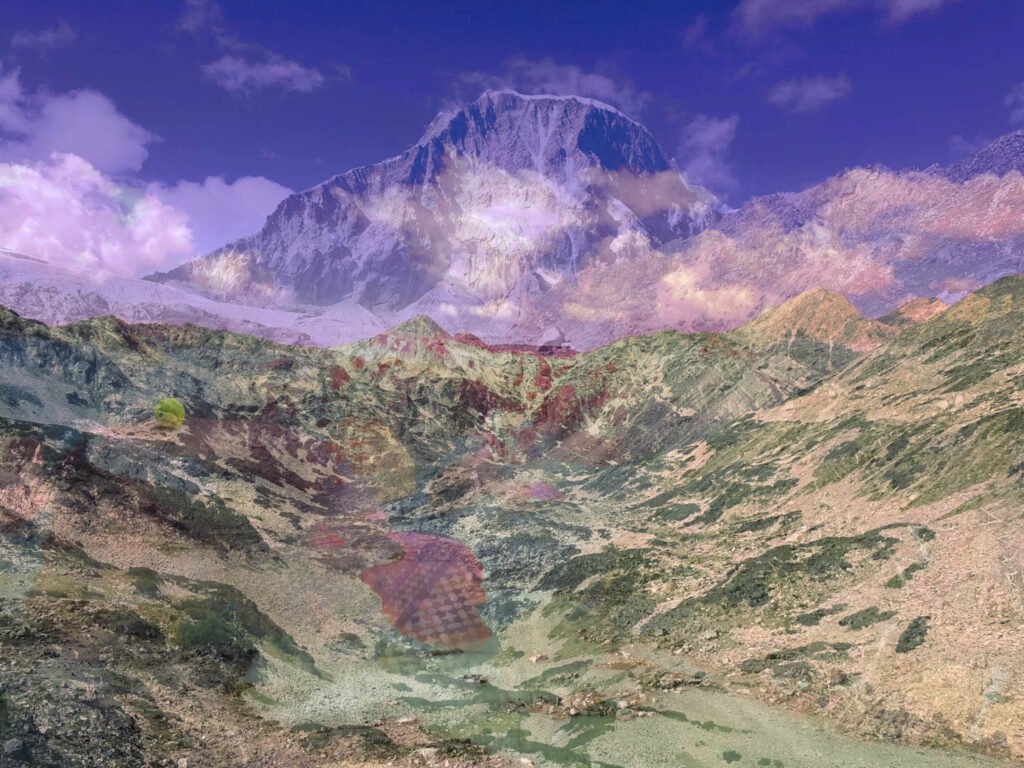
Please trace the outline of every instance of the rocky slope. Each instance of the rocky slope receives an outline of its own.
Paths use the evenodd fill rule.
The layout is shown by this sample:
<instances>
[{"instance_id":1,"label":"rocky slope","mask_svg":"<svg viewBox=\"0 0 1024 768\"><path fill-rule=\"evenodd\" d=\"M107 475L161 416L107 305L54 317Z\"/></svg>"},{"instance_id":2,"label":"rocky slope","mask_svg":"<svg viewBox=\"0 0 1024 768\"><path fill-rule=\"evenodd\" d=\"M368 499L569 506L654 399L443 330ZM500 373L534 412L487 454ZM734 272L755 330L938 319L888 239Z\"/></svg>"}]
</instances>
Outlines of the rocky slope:
<instances>
[{"instance_id":1,"label":"rocky slope","mask_svg":"<svg viewBox=\"0 0 1024 768\"><path fill-rule=\"evenodd\" d=\"M880 322L900 328L923 322L945 311L947 304L935 297L924 297L914 299L899 307L894 311L879 318Z\"/></svg>"},{"instance_id":2,"label":"rocky slope","mask_svg":"<svg viewBox=\"0 0 1024 768\"><path fill-rule=\"evenodd\" d=\"M794 766L982 766L1024 754L1020 660L1014 641L1024 617L1016 576L1021 569L1020 400L1024 281L1012 277L921 323L886 324L861 318L842 297L815 291L727 335L661 332L582 353L493 346L420 317L347 348L303 348L191 326L131 325L107 317L54 329L5 312L0 317L0 644L5 759L13 765L85 765L98 753L111 765L479 765L523 759L546 765L701 765L725 762ZM184 402L188 418L176 432L155 427L151 407L169 394ZM818 713L874 742L864 743L806 726L780 709ZM908 750L878 741L970 747L971 753Z\"/></svg>"}]
</instances>

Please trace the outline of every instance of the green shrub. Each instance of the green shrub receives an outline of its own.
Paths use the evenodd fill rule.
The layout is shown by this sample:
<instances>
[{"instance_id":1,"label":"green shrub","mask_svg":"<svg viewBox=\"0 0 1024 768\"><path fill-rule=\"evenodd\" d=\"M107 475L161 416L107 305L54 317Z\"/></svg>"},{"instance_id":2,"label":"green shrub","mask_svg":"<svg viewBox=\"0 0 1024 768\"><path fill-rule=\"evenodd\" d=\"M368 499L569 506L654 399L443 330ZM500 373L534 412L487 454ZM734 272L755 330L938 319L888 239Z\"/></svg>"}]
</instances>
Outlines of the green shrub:
<instances>
[{"instance_id":1,"label":"green shrub","mask_svg":"<svg viewBox=\"0 0 1024 768\"><path fill-rule=\"evenodd\" d=\"M160 427L173 430L181 426L185 418L185 409L181 402L174 398L163 398L158 402L154 411L154 417Z\"/></svg>"}]
</instances>

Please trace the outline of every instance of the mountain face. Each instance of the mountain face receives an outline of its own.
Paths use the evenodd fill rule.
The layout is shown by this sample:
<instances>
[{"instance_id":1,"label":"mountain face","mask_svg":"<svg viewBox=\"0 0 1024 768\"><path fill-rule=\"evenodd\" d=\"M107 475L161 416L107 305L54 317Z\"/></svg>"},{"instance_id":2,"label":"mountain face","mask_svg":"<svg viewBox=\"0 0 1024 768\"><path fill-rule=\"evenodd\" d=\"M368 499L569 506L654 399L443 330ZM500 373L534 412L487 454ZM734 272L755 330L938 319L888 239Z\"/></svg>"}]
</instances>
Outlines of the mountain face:
<instances>
[{"instance_id":1,"label":"mountain face","mask_svg":"<svg viewBox=\"0 0 1024 768\"><path fill-rule=\"evenodd\" d=\"M733 328L811 288L821 287L846 295L864 314L880 316L919 296L951 301L1001 276L1024 270L1024 179L1021 175L1021 132L1004 136L943 172L853 168L804 191L759 197L723 216L710 198L687 186L671 168L647 131L610 107L584 99L488 92L468 108L440 115L414 147L395 158L342 175L285 201L260 233L156 279L216 297L331 314L340 300L390 324L423 313L453 330L468 330L489 341L534 342L555 337L587 350L627 335L667 329L720 331Z\"/></svg>"},{"instance_id":2,"label":"mountain face","mask_svg":"<svg viewBox=\"0 0 1024 768\"><path fill-rule=\"evenodd\" d=\"M895 327L901 328L928 320L946 310L948 305L938 299L933 297L923 297L909 301L892 312L877 319L881 322Z\"/></svg>"},{"instance_id":3,"label":"mountain face","mask_svg":"<svg viewBox=\"0 0 1024 768\"><path fill-rule=\"evenodd\" d=\"M293 346L194 326L132 325L108 317L54 328L0 310L0 620L2 708L6 765L175 765L282 765L323 768L340 764L496 766L526 760L556 765L673 765L715 764L725 755L807 768L828 764L1001 768L1024 756L1023 604L1017 585L1024 548L1020 381L1024 363L1024 279L1011 276L938 313L912 304L897 325L864 319L841 294L813 290L729 333L639 335L581 354L492 346L421 316L352 345L330 349ZM177 431L155 425L153 404L169 395L183 402L187 419ZM859 738L848 738L784 710L818 713ZM971 752L934 752L922 746L970 747Z\"/></svg>"},{"instance_id":4,"label":"mountain face","mask_svg":"<svg viewBox=\"0 0 1024 768\"><path fill-rule=\"evenodd\" d=\"M721 220L714 228L670 246L674 259L657 267L667 278L676 269L698 299L701 292L725 291L740 297L720 312L723 321L733 323L802 291L818 286L845 294L865 315L883 315L915 297L936 297L948 303L1000 277L1024 270L1024 177L1003 149L1020 144L1016 133L980 152L969 163L977 172L892 171L880 168L857 168L842 173L802 192L778 194L753 199Z\"/></svg>"},{"instance_id":5,"label":"mountain face","mask_svg":"<svg viewBox=\"0 0 1024 768\"><path fill-rule=\"evenodd\" d=\"M383 316L392 316L418 302L467 327L473 315L459 315L492 303L508 302L514 314L518 297L570 279L588 266L630 258L667 240L695 233L715 219L714 200L700 190L690 189L670 166L648 131L608 105L576 97L527 96L511 91L490 91L464 109L439 115L415 145L396 157L339 175L314 188L285 199L258 234L229 245L203 259L151 279L181 283L212 296L255 302L325 306L348 299Z\"/></svg>"},{"instance_id":6,"label":"mountain face","mask_svg":"<svg viewBox=\"0 0 1024 768\"><path fill-rule=\"evenodd\" d=\"M945 175L953 181L964 182L978 176L989 174L1002 177L1012 172L1024 173L1024 128L999 138L982 148L969 154L946 169Z\"/></svg>"},{"instance_id":7,"label":"mountain face","mask_svg":"<svg viewBox=\"0 0 1024 768\"><path fill-rule=\"evenodd\" d=\"M490 343L560 344L589 351L623 337L668 329L718 332L732 329L812 288L841 293L869 318L887 316L911 300L932 296L945 305L1004 275L1024 271L1024 182L1020 131L999 139L945 170L850 169L802 191L760 196L727 213L707 193L684 184L645 129L609 106L585 99L493 91L464 108L439 115L416 145L394 158L346 173L284 201L261 232L171 272L143 281L114 281L105 286L0 253L0 299L25 316L56 323L110 313L131 321L191 322L293 342L327 345L356 341L422 313L452 332L467 331Z\"/></svg>"}]
</instances>

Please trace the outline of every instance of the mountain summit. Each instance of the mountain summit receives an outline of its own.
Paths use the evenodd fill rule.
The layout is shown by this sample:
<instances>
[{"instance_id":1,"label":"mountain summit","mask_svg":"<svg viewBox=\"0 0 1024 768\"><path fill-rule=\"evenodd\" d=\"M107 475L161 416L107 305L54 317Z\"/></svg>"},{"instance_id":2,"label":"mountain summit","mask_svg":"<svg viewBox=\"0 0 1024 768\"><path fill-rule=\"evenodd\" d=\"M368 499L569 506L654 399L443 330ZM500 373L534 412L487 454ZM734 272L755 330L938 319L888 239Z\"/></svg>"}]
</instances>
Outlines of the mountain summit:
<instances>
[{"instance_id":1,"label":"mountain summit","mask_svg":"<svg viewBox=\"0 0 1024 768\"><path fill-rule=\"evenodd\" d=\"M626 170L637 175L648 175L670 170L670 166L648 130L613 107L597 100L575 96L527 95L511 90L489 90L467 107L439 114L413 149L399 157L412 156L412 166L406 181L415 184L437 177L444 169L445 157L456 154L490 163L510 173L530 170L564 184L571 183L583 167L599 166L608 171Z\"/></svg>"},{"instance_id":2,"label":"mountain summit","mask_svg":"<svg viewBox=\"0 0 1024 768\"><path fill-rule=\"evenodd\" d=\"M716 200L701 189L688 186L646 129L609 105L579 97L529 95L505 90L489 91L462 109L439 114L416 145L391 159L344 173L282 202L260 232L151 280L181 284L217 298L280 306L320 306L351 302L392 320L424 312L457 325L478 327L481 321L507 328L524 295L543 291L591 265L628 259L670 240L700 232L717 214Z\"/></svg>"},{"instance_id":3,"label":"mountain summit","mask_svg":"<svg viewBox=\"0 0 1024 768\"><path fill-rule=\"evenodd\" d=\"M864 318L850 301L843 294L819 288L806 291L779 306L769 310L737 330L737 335L747 338L756 345L766 345L785 341L791 343L800 336L830 345L841 346L859 354L877 348L898 334L897 328L879 321Z\"/></svg>"}]
</instances>

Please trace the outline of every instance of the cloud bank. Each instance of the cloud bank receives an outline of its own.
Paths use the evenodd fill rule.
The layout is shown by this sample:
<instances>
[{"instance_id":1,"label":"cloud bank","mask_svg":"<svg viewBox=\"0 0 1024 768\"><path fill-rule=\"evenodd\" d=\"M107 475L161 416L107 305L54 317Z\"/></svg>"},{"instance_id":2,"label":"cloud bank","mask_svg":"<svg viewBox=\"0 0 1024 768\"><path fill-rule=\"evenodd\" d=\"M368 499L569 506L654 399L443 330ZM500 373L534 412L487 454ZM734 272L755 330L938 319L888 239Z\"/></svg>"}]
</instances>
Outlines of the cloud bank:
<instances>
[{"instance_id":1,"label":"cloud bank","mask_svg":"<svg viewBox=\"0 0 1024 768\"><path fill-rule=\"evenodd\" d=\"M958 0L742 0L733 13L734 28L742 35L749 38L760 38L787 28L808 28L823 17L835 14L859 11L869 11L879 15L889 24L901 24L918 15L934 11Z\"/></svg>"},{"instance_id":2,"label":"cloud bank","mask_svg":"<svg viewBox=\"0 0 1024 768\"><path fill-rule=\"evenodd\" d=\"M843 99L851 93L853 86L847 75L840 74L832 77L822 76L807 77L779 82L768 93L769 102L796 113L806 113L819 111L832 102Z\"/></svg>"},{"instance_id":3,"label":"cloud bank","mask_svg":"<svg viewBox=\"0 0 1024 768\"><path fill-rule=\"evenodd\" d=\"M26 94L21 87L18 70L4 74L0 73L0 160L44 160L54 152L68 152L80 156L105 173L122 173L140 170L148 155L148 148L158 137L120 113L112 101L102 94L91 90L79 90L61 94Z\"/></svg>"},{"instance_id":4,"label":"cloud bank","mask_svg":"<svg viewBox=\"0 0 1024 768\"><path fill-rule=\"evenodd\" d=\"M122 114L107 96L89 89L62 93L25 93L17 71L0 72L0 245L72 270L86 270L96 275L137 276L176 265L259 229L268 213L292 190L263 177L243 177L231 183L216 175L199 182L182 180L172 184L146 183L137 177L157 136Z\"/></svg>"},{"instance_id":5,"label":"cloud bank","mask_svg":"<svg viewBox=\"0 0 1024 768\"><path fill-rule=\"evenodd\" d=\"M61 266L95 275L138 276L194 254L195 248L185 215L152 195L131 190L116 184L85 159L71 154L55 154L46 161L30 163L0 163L0 246Z\"/></svg>"},{"instance_id":6,"label":"cloud bank","mask_svg":"<svg viewBox=\"0 0 1024 768\"><path fill-rule=\"evenodd\" d=\"M147 188L147 192L186 215L199 254L207 253L225 244L256 232L262 227L266 218L283 199L292 193L291 189L263 177L241 177L232 183L219 176L211 176L201 182L181 181L173 185L150 184Z\"/></svg>"},{"instance_id":7,"label":"cloud bank","mask_svg":"<svg viewBox=\"0 0 1024 768\"><path fill-rule=\"evenodd\" d=\"M722 118L699 114L683 130L678 152L680 169L687 181L707 188L715 192L722 193L735 189L738 184L729 154L738 129L739 117L735 114Z\"/></svg>"}]
</instances>

